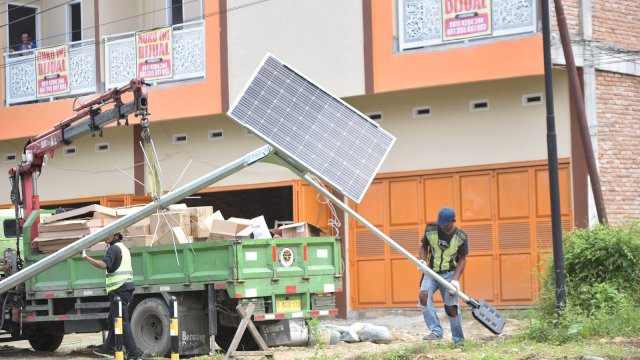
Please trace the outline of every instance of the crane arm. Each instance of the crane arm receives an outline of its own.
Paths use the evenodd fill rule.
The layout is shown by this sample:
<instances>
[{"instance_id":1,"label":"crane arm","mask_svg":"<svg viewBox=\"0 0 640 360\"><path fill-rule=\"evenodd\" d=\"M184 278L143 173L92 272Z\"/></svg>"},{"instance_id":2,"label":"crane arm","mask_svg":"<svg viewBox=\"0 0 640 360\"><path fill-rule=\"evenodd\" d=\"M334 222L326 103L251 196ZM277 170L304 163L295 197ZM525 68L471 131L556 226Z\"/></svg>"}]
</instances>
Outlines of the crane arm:
<instances>
[{"instance_id":1,"label":"crane arm","mask_svg":"<svg viewBox=\"0 0 640 360\"><path fill-rule=\"evenodd\" d=\"M91 133L100 132L107 125L117 121L118 125L122 119L128 125L128 115L142 116L141 124L148 133L148 113L147 84L141 79L132 79L130 83L119 88L115 88L74 109L77 114L60 122L51 129L39 135L29 139L25 146L22 162L16 167L10 169L9 173L13 183L12 200L17 212L20 207L24 207L23 219L18 220L20 229L33 210L39 210L39 199L36 189L36 179L41 170L46 155L63 146L71 143L79 138ZM125 104L122 100L122 95L130 91L133 93L133 99ZM37 235L37 225L31 228L33 240ZM103 107L113 103L115 107L103 111ZM22 197L16 194L18 182L22 193Z\"/></svg>"}]
</instances>

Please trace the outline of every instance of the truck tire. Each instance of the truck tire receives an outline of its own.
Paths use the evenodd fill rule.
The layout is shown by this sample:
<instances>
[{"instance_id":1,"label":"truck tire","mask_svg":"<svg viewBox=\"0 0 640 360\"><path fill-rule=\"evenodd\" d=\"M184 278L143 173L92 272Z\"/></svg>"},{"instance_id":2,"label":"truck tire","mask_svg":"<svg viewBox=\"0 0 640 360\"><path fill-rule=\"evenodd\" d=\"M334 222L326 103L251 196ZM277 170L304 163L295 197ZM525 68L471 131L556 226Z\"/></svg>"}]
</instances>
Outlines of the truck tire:
<instances>
[{"instance_id":1,"label":"truck tire","mask_svg":"<svg viewBox=\"0 0 640 360\"><path fill-rule=\"evenodd\" d=\"M131 319L131 326L134 338L137 346L143 353L163 357L168 354L170 347L170 335L169 331L170 319L170 314L169 309L165 301L159 298L148 298L139 303L133 311Z\"/></svg>"},{"instance_id":2,"label":"truck tire","mask_svg":"<svg viewBox=\"0 0 640 360\"><path fill-rule=\"evenodd\" d=\"M31 346L34 350L39 351L52 352L58 349L63 339L64 334L44 333L46 334L38 334L32 337L28 340Z\"/></svg>"}]
</instances>

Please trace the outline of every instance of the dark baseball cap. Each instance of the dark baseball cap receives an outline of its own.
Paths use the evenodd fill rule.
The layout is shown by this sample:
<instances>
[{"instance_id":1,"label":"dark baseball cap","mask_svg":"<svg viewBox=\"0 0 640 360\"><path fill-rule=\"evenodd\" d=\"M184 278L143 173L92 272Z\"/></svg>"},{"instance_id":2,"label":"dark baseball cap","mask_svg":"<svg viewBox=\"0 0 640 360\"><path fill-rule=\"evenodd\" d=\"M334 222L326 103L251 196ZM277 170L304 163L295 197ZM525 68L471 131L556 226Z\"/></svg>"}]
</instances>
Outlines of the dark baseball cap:
<instances>
[{"instance_id":1,"label":"dark baseball cap","mask_svg":"<svg viewBox=\"0 0 640 360\"><path fill-rule=\"evenodd\" d=\"M456 220L455 212L452 208L444 207L439 210L437 221L437 225L442 227Z\"/></svg>"}]
</instances>

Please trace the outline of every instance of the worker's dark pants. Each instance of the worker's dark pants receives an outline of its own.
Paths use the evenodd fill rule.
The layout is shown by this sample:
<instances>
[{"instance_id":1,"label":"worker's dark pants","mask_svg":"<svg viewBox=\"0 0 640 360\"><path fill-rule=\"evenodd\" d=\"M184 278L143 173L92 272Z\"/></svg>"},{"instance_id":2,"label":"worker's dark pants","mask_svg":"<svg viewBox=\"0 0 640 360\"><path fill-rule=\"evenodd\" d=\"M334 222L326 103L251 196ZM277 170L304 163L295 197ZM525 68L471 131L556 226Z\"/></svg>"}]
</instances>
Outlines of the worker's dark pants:
<instances>
[{"instance_id":1,"label":"worker's dark pants","mask_svg":"<svg viewBox=\"0 0 640 360\"><path fill-rule=\"evenodd\" d=\"M122 304L123 343L129 354L129 357L134 357L141 354L136 345L132 332L129 320L128 306L133 294L134 289L126 290L116 289L108 294L109 301L111 305L108 320L108 335L103 346L103 351L111 353L115 351L114 321L114 317L118 315L118 303L113 300L117 297L120 297Z\"/></svg>"}]
</instances>

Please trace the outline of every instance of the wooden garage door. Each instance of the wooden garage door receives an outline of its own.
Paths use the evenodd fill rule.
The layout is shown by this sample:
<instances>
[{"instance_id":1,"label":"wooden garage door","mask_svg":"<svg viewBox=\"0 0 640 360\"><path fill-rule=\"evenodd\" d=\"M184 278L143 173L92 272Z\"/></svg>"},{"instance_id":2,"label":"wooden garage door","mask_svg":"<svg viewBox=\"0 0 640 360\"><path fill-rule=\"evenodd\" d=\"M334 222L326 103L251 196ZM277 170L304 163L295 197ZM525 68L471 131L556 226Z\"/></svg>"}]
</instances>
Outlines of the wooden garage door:
<instances>
[{"instance_id":1,"label":"wooden garage door","mask_svg":"<svg viewBox=\"0 0 640 360\"><path fill-rule=\"evenodd\" d=\"M546 166L520 166L509 168L398 177L381 178L374 181L362 202L354 207L360 214L417 257L423 231L426 223L434 222L441 206L452 206L457 212L457 224L468 233L470 252L461 285L464 292L477 299L485 299L496 305L528 305L534 302L539 292L538 273L541 268L541 260L551 251L551 232L548 175ZM416 307L420 274L412 263L354 220L350 218L349 254L350 258L351 304L353 308ZM560 188L563 231L572 229L569 172L567 163L560 165Z\"/></svg>"}]
</instances>

